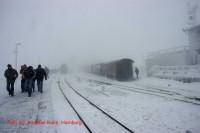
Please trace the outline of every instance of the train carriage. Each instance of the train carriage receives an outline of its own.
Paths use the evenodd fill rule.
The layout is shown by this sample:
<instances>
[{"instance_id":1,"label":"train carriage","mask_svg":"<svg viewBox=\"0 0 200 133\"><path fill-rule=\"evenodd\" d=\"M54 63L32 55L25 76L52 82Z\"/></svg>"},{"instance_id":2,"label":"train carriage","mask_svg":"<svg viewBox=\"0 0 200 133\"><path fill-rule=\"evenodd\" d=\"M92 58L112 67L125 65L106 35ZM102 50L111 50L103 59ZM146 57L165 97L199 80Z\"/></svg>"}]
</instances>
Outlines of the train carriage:
<instances>
[{"instance_id":1,"label":"train carriage","mask_svg":"<svg viewBox=\"0 0 200 133\"><path fill-rule=\"evenodd\" d=\"M133 79L133 69L132 65L134 62L133 60L125 58L125 59L118 60L106 63L96 64L91 66L91 72L95 74L101 75L109 78L114 79L121 81L127 81Z\"/></svg>"}]
</instances>

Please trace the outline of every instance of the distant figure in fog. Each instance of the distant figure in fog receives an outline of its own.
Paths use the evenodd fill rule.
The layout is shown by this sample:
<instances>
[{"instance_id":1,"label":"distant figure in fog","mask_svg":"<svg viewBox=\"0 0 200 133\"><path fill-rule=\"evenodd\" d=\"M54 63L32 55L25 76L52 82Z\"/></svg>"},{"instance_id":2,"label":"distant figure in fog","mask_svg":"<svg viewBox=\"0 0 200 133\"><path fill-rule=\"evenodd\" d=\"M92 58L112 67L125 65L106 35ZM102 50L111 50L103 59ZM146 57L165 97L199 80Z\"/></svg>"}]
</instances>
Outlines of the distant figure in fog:
<instances>
[{"instance_id":1,"label":"distant figure in fog","mask_svg":"<svg viewBox=\"0 0 200 133\"><path fill-rule=\"evenodd\" d=\"M49 68L45 66L45 68L44 68L48 79L49 77Z\"/></svg>"},{"instance_id":2,"label":"distant figure in fog","mask_svg":"<svg viewBox=\"0 0 200 133\"><path fill-rule=\"evenodd\" d=\"M32 66L29 66L28 68L24 70L25 84L25 88L28 92L28 97L31 97L32 91L33 79L35 78L36 74Z\"/></svg>"},{"instance_id":3,"label":"distant figure in fog","mask_svg":"<svg viewBox=\"0 0 200 133\"><path fill-rule=\"evenodd\" d=\"M22 65L20 70L21 78L21 91L22 93L25 92L25 83L24 70L28 68L27 67L25 63L24 65Z\"/></svg>"},{"instance_id":4,"label":"distant figure in fog","mask_svg":"<svg viewBox=\"0 0 200 133\"><path fill-rule=\"evenodd\" d=\"M136 66L135 71L136 74L138 80L139 77L139 70Z\"/></svg>"},{"instance_id":5,"label":"distant figure in fog","mask_svg":"<svg viewBox=\"0 0 200 133\"><path fill-rule=\"evenodd\" d=\"M38 91L42 93L43 93L43 83L44 77L46 81L47 79L47 74L44 68L43 69L41 65L38 65L38 68L36 70L36 76Z\"/></svg>"},{"instance_id":6,"label":"distant figure in fog","mask_svg":"<svg viewBox=\"0 0 200 133\"><path fill-rule=\"evenodd\" d=\"M9 67L5 70L4 75L7 81L7 90L9 94L9 96L14 96L14 85L16 78L17 80L18 74L17 70L13 69L11 65L9 64L6 66Z\"/></svg>"}]
</instances>

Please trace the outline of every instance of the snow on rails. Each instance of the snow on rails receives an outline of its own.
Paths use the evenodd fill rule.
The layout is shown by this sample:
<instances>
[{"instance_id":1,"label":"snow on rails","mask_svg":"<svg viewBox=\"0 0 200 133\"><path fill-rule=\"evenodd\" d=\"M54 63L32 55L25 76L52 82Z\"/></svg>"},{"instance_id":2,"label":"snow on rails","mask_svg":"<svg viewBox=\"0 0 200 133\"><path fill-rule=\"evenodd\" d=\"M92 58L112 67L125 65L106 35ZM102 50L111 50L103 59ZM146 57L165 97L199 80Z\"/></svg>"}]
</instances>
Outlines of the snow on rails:
<instances>
[{"instance_id":1,"label":"snow on rails","mask_svg":"<svg viewBox=\"0 0 200 133\"><path fill-rule=\"evenodd\" d=\"M74 88L71 85L66 79L64 82L64 84L68 85L65 87L64 88L61 84L61 82L58 82L58 85L60 90L68 103L82 122L83 122L84 125L90 133L95 132L118 132L125 132L134 133L134 131L126 126L126 125L122 123L118 120L112 116L107 112L101 108L93 102L86 97L84 96L80 93ZM68 95L65 92L66 87L71 89L67 89ZM90 112L90 118L88 118L88 113L86 113L86 112ZM91 122L91 118L95 120L95 122ZM89 109L91 111L86 111ZM101 129L99 128L100 126L101 128ZM70 97L69 95L70 92ZM95 115L95 119L94 117Z\"/></svg>"},{"instance_id":2,"label":"snow on rails","mask_svg":"<svg viewBox=\"0 0 200 133\"><path fill-rule=\"evenodd\" d=\"M200 105L200 101L199 98L186 96L183 94L173 91L170 90L170 91L165 90L161 88L151 87L137 84L137 87L136 85L132 86L128 86L114 83L106 82L107 81L102 81L94 79L88 79L88 81L97 83L98 84L110 85L110 86L120 89L133 92L136 93L140 93L150 95L156 96L164 98L168 98L178 101L182 102L189 103L197 105Z\"/></svg>"}]
</instances>

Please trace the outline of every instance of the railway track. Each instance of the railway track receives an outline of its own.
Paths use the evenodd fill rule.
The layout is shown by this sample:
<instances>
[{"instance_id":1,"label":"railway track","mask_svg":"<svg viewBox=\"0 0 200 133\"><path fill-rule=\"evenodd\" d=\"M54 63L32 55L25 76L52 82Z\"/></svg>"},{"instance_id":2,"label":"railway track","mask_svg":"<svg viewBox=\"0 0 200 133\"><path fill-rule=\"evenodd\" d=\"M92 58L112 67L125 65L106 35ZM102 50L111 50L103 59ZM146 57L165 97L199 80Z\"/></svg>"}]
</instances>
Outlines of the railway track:
<instances>
[{"instance_id":1,"label":"railway track","mask_svg":"<svg viewBox=\"0 0 200 133\"><path fill-rule=\"evenodd\" d=\"M161 89L159 88L158 87L158 86L147 85L139 84L134 84L137 86L141 86L147 88L149 88L160 91L170 92L174 95L179 95L184 97L190 99L198 101L200 101L200 98L195 96L191 97L185 95L175 91L169 90L171 91L166 90L166 88ZM185 91L187 90L181 89L179 90ZM187 91L190 92L192 91Z\"/></svg>"},{"instance_id":2,"label":"railway track","mask_svg":"<svg viewBox=\"0 0 200 133\"><path fill-rule=\"evenodd\" d=\"M130 133L134 133L134 131L129 128L119 121L113 117L105 111L95 104L90 100L81 94L74 88L71 85L66 79L65 82L69 88L75 92L76 94L77 95L83 99L87 102L94 108L98 110L100 112L105 116L111 120L125 130ZM92 130L91 129L80 114L74 106L70 100L66 95L61 87L60 82L58 82L58 86L62 94L65 98L66 100L77 115L87 129L89 133L92 133Z\"/></svg>"},{"instance_id":3,"label":"railway track","mask_svg":"<svg viewBox=\"0 0 200 133\"><path fill-rule=\"evenodd\" d=\"M71 102L67 97L61 87L60 82L56 82L58 83L58 86L62 94L71 107L74 111L78 117L84 125L88 131L90 133L92 133L91 129L89 127L83 119L80 114L75 108L72 104Z\"/></svg>"},{"instance_id":4,"label":"railway track","mask_svg":"<svg viewBox=\"0 0 200 133\"><path fill-rule=\"evenodd\" d=\"M144 94L151 95L164 98L168 98L178 101L192 104L196 105L200 105L200 101L197 97L197 99L189 97L186 96L181 94L174 91L169 91L153 87L148 87L151 88L152 89L147 89L142 86L137 85L138 87L129 86L116 84L108 82L96 80L94 79L89 79L87 80L92 81L98 84L102 84L109 85L113 87L115 87L123 90L130 91L135 93L139 93ZM147 87L149 86L145 86Z\"/></svg>"}]
</instances>

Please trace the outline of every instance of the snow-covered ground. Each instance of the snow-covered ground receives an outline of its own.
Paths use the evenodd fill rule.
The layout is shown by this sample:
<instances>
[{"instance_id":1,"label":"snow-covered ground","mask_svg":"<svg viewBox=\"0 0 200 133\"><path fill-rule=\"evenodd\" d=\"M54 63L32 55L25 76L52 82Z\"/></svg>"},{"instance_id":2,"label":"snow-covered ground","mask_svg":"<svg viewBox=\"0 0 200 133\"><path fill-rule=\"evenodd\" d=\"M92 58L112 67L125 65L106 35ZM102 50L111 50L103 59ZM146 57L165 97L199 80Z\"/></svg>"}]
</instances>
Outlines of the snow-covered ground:
<instances>
[{"instance_id":1,"label":"snow-covered ground","mask_svg":"<svg viewBox=\"0 0 200 133\"><path fill-rule=\"evenodd\" d=\"M5 88L5 80L1 78L0 85L0 133L62 133L71 132L80 133L87 132L80 122L80 121L76 115L70 107L65 101L58 88L57 84L57 80L52 77L44 83L44 90L43 94L37 92L37 86L36 88L36 92L33 93L32 97L28 97L28 94L20 92L20 80L18 80L15 89L15 96L13 97L8 96L7 92ZM72 121L78 122L80 123L72 123Z\"/></svg>"},{"instance_id":2,"label":"snow-covered ground","mask_svg":"<svg viewBox=\"0 0 200 133\"><path fill-rule=\"evenodd\" d=\"M44 83L44 93L42 94L35 92L31 98L27 97L27 94L20 93L20 80L17 84L14 97L9 97L6 92L4 79L0 79L0 133L9 133L14 132L23 133L27 132L40 133L48 132L49 133L63 133L70 132L79 133L88 132L87 130L67 101L60 90L61 88L65 95L86 123L93 133L99 133L105 132L114 133L123 133L127 131L112 120L103 114L97 109L93 107L85 100L76 94L69 86L69 84L80 93L124 125L136 133L185 133L189 131L193 133L200 133L200 106L195 104L178 101L170 98L140 93L128 90L108 84L100 84L92 80L97 80L120 85L132 87L137 87L151 90L160 89L165 91L176 92L187 96L200 98L200 83L190 83L192 84L178 82L169 80L163 80L152 78L143 78L137 81L125 82L120 82L97 76L83 73L70 73L72 74L62 75L58 74L49 76L51 78ZM19 122L35 121L38 120L46 122L42 124L20 123ZM18 122L15 126L10 120L14 120ZM77 123L70 123L72 120ZM47 120L51 121L47 123ZM68 123L63 123L67 121Z\"/></svg>"},{"instance_id":3,"label":"snow-covered ground","mask_svg":"<svg viewBox=\"0 0 200 133\"><path fill-rule=\"evenodd\" d=\"M90 74L80 73L82 74L78 74L77 77L81 77L87 79L93 79L105 82L121 85L131 87L140 87L144 89L148 89L152 90L153 89L154 91L158 90L166 92L173 92L178 93L184 96L192 98L200 98L200 83L198 82L189 83L185 83L173 80L166 79L152 78L145 77L138 80L135 80L131 82L119 82L115 80L112 80L108 78L103 77Z\"/></svg>"},{"instance_id":4,"label":"snow-covered ground","mask_svg":"<svg viewBox=\"0 0 200 133\"><path fill-rule=\"evenodd\" d=\"M31 132L29 133L50 132L55 132L55 129L51 127L53 126L47 125L43 125L31 123L37 120L53 120L53 112L51 103L51 99L47 98L49 97L49 91L51 84L46 84L45 82L45 87L43 95L37 92L33 93L32 97L30 99L26 93L21 93L20 90L20 82L18 79L17 81L15 89L15 96L13 97L8 96L8 94L5 88L6 88L5 84L5 80L2 79L0 85L1 83L0 92L0 132L3 133L15 133L13 132L20 133L24 133Z\"/></svg>"},{"instance_id":5,"label":"snow-covered ground","mask_svg":"<svg viewBox=\"0 0 200 133\"><path fill-rule=\"evenodd\" d=\"M79 74L75 76L71 75L66 78L72 85L75 88L81 93L92 101L111 114L123 123L136 132L149 133L176 133L178 132L183 133L187 131L190 131L195 133L200 132L200 128L199 124L200 120L200 106L182 102L171 99L160 97L158 97L146 94L136 93L114 87L110 85L102 84L98 84L87 78L97 79L101 81L122 84L128 86L136 86L136 84L143 85L153 85L162 89L167 89L169 83L169 87L173 87L177 89L176 91L188 89L189 91L189 95L194 91L195 96L200 96L199 90L200 86L200 83L185 84L168 80L150 79L146 78L138 81L128 82L119 82L101 77L90 75L81 74L81 77Z\"/></svg>"}]
</instances>

